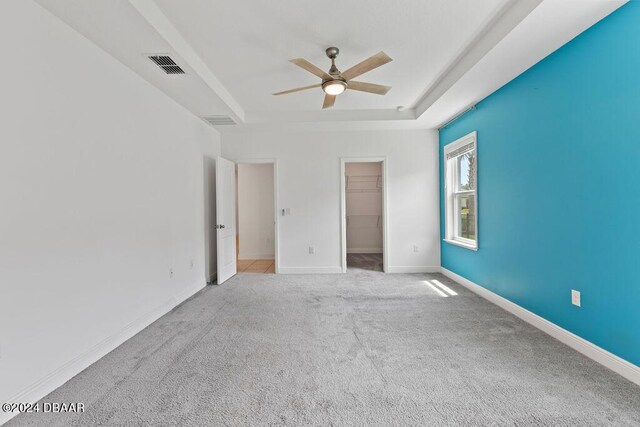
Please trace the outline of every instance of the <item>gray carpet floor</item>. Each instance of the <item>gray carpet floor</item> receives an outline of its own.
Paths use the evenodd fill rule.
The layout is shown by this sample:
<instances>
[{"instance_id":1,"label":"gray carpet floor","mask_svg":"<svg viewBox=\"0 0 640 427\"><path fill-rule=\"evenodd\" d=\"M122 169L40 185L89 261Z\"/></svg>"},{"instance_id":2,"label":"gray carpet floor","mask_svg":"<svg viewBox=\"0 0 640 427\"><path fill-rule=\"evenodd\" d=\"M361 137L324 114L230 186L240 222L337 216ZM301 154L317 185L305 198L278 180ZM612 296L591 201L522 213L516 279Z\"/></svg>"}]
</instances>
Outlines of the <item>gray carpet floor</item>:
<instances>
[{"instance_id":1,"label":"gray carpet floor","mask_svg":"<svg viewBox=\"0 0 640 427\"><path fill-rule=\"evenodd\" d=\"M366 425L565 426L640 425L640 388L440 275L386 275L374 272L360 271L343 275L274 275L242 273L221 285L206 288L49 395L45 402L85 402L86 412L79 415L24 414L13 419L8 425ZM458 294L445 297L426 283L434 278Z\"/></svg>"}]
</instances>

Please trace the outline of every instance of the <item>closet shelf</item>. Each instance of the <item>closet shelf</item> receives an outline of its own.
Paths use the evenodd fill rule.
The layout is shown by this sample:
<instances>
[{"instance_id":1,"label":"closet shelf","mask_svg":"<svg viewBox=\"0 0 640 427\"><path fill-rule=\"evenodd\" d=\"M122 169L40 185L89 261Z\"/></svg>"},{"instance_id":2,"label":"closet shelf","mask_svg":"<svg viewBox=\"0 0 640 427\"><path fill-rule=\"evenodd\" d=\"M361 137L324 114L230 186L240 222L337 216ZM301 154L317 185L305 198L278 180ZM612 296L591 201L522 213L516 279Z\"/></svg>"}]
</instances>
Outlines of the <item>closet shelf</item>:
<instances>
[{"instance_id":1,"label":"closet shelf","mask_svg":"<svg viewBox=\"0 0 640 427\"><path fill-rule=\"evenodd\" d=\"M347 215L347 228L381 228L381 215Z\"/></svg>"},{"instance_id":2,"label":"closet shelf","mask_svg":"<svg viewBox=\"0 0 640 427\"><path fill-rule=\"evenodd\" d=\"M380 192L382 188L382 175L345 175L346 183L346 192Z\"/></svg>"}]
</instances>

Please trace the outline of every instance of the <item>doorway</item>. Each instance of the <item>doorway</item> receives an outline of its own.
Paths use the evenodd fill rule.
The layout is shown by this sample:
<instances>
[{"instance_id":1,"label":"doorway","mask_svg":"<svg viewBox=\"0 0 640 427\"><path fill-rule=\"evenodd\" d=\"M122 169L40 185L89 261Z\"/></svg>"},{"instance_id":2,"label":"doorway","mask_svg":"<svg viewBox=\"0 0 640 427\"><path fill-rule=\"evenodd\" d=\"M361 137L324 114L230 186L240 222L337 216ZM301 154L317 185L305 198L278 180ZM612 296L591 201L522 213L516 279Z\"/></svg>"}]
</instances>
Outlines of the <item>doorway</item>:
<instances>
[{"instance_id":1,"label":"doorway","mask_svg":"<svg viewBox=\"0 0 640 427\"><path fill-rule=\"evenodd\" d=\"M342 238L343 258L342 262L343 272L350 271L375 271L382 272L386 271L386 232L385 161L382 157L371 159L342 159L341 163L342 181Z\"/></svg>"},{"instance_id":2,"label":"doorway","mask_svg":"<svg viewBox=\"0 0 640 427\"><path fill-rule=\"evenodd\" d=\"M275 162L240 162L236 164L237 217L236 254L238 272L257 273L276 273L276 246L275 185Z\"/></svg>"}]
</instances>

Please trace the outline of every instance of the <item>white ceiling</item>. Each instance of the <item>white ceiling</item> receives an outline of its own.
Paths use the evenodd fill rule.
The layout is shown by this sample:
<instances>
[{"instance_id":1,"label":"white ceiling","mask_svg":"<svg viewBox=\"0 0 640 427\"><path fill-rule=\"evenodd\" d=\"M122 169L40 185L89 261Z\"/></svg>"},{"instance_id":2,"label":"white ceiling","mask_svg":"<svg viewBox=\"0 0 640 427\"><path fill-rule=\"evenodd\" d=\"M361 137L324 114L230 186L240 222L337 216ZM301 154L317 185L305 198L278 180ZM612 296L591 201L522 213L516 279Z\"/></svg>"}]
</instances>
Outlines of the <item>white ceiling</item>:
<instances>
[{"instance_id":1,"label":"white ceiling","mask_svg":"<svg viewBox=\"0 0 640 427\"><path fill-rule=\"evenodd\" d=\"M411 106L422 92L437 78L440 71L454 60L458 54L506 0L421 0L385 1L355 0L340 2L338 7L330 7L328 2L292 0L261 0L226 2L203 0L187 1L155 0L179 31L220 79L246 111L258 112L267 110L285 112L320 109L323 99L322 88L278 97L271 96L272 92L319 83L319 78L289 62L292 58L303 57L327 71L331 64L324 51L328 46L338 46L341 51L336 63L343 70L382 50L395 60L362 76L358 80L393 86L385 97L350 90L336 100L335 109L353 110L368 109L393 109L399 106Z\"/></svg>"},{"instance_id":2,"label":"white ceiling","mask_svg":"<svg viewBox=\"0 0 640 427\"><path fill-rule=\"evenodd\" d=\"M198 116L223 114L231 116L242 125L218 129L238 131L261 128L316 128L333 121L332 128L434 128L469 105L482 99L624 3L620 1L538 0L405 0L401 2L353 0L329 8L327 3L298 0L249 0L234 2L207 0L35 0L40 4ZM290 58L303 57L325 70L331 65L323 50L332 44L342 49L336 65L343 70L383 49L394 61L361 76L357 80L393 86L386 96L349 91L339 96L334 109L322 110L321 88L274 98L272 92L317 83L318 78L288 62ZM169 53L188 73L182 76L166 76L145 57L144 53Z\"/></svg>"}]
</instances>

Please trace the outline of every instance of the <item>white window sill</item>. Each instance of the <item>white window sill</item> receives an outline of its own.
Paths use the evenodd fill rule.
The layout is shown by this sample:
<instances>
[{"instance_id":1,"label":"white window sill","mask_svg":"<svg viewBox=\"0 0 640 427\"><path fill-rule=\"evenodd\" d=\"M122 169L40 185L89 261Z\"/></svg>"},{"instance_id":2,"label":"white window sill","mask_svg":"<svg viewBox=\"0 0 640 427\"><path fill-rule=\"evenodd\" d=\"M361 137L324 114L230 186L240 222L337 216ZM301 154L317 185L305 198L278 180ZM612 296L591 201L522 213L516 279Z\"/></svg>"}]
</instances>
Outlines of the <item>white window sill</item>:
<instances>
[{"instance_id":1,"label":"white window sill","mask_svg":"<svg viewBox=\"0 0 640 427\"><path fill-rule=\"evenodd\" d=\"M443 241L447 243L465 248L474 251L478 251L478 249L477 245L470 244L455 240L447 239L443 239Z\"/></svg>"}]
</instances>

